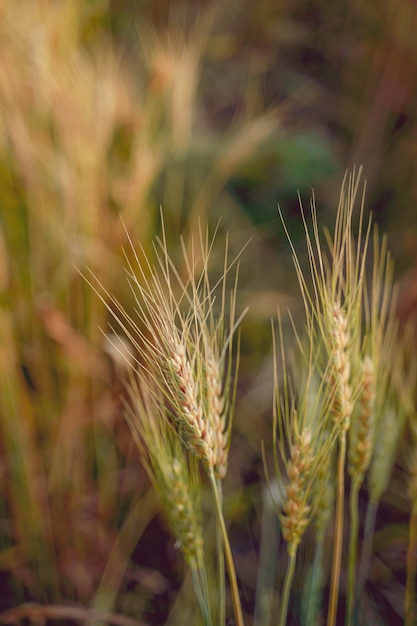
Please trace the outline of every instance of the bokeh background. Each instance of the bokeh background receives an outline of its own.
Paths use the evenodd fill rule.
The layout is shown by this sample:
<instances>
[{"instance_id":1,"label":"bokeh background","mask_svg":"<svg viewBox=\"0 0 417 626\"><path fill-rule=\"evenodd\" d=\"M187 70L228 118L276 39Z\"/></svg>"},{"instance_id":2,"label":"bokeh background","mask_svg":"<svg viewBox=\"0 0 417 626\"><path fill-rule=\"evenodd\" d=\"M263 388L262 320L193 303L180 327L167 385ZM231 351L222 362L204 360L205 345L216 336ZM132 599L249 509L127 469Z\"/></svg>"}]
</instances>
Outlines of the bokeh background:
<instances>
[{"instance_id":1,"label":"bokeh background","mask_svg":"<svg viewBox=\"0 0 417 626\"><path fill-rule=\"evenodd\" d=\"M110 315L82 275L91 269L106 289L129 310L134 306L126 279L123 246L129 258L128 236L152 255L152 239L161 232L160 210L162 206L170 254L181 264L179 234L189 243L202 223L219 230L215 245L222 251L227 231L232 256L248 243L240 259L239 308L251 307L242 327L242 361L229 473L225 486L226 509L245 611L253 614L262 519L262 495L265 482L260 444L271 450L272 362L271 317L290 308L295 318L301 305L289 248L277 210L279 204L302 262L305 257L299 202L308 210L313 189L321 225L332 227L345 171L362 166L366 190L365 209L388 235L400 288L399 317L402 324L415 317L417 300L417 3L413 0L285 0L177 1L159 0L0 0L0 611L7 622L97 622L94 610L106 615L104 621L121 625L195 623L195 606L185 568L150 486L124 421L121 397L125 365L106 339ZM406 469L399 459L378 519L373 569L368 588L383 624L401 623L409 504L406 491ZM213 272L222 258L213 254Z\"/></svg>"}]
</instances>

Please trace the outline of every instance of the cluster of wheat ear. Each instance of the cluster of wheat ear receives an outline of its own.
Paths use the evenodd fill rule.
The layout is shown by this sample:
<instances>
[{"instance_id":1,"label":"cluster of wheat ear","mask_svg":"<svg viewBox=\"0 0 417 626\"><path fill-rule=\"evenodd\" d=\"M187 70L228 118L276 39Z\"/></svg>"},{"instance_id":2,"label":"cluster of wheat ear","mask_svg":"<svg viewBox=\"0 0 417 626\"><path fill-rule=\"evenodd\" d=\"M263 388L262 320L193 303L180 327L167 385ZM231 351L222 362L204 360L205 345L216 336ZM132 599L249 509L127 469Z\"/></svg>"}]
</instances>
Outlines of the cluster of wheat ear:
<instances>
[{"instance_id":1,"label":"cluster of wheat ear","mask_svg":"<svg viewBox=\"0 0 417 626\"><path fill-rule=\"evenodd\" d=\"M412 396L415 385L415 369L400 356L403 351L395 318L396 293L393 284L393 271L385 240L380 241L376 227L372 230L371 220L363 224L363 196L359 212L359 223L356 234L353 229L354 208L361 176L352 175L344 183L334 233L320 233L314 202L311 209L312 235L303 212L310 268L309 275L304 272L290 239L294 261L305 306L306 332L296 342L306 374L300 377L300 366L292 378L304 381L293 389L286 374L281 386L283 392L276 392L276 421L283 425L277 446L280 452L278 471L286 485L284 502L280 510L283 538L288 541L289 563L281 605L281 626L286 623L289 591L294 571L295 554L300 532L305 530L310 519L314 518L321 537L334 506L334 541L327 620L328 626L339 623L338 604L343 559L345 480L346 468L350 476L346 609L345 623L349 626L361 620L364 576L369 558L366 548L372 543L372 523L367 524L361 563L358 567L359 537L358 504L359 492L369 469L369 516L386 489L400 432L406 417L413 414ZM305 623L316 624L319 617L322 586L315 584L313 597L306 601ZM308 443L304 437L302 470L294 466L294 441L298 440L308 428ZM323 582L322 563L316 558L311 576ZM411 593L406 597L406 613L411 616ZM294 493L303 498L302 505L294 502ZM289 528L297 529L296 541ZM407 575L414 580L414 575L410 567ZM315 546L322 551L322 539ZM283 357L284 370L288 367ZM384 438L384 447L378 444Z\"/></svg>"},{"instance_id":2,"label":"cluster of wheat ear","mask_svg":"<svg viewBox=\"0 0 417 626\"><path fill-rule=\"evenodd\" d=\"M407 415L412 414L415 372L400 340L394 314L396 293L393 287L393 270L384 239L381 244L376 228L372 237L371 221L364 226L362 201L357 232L353 227L354 209L360 178L354 175L345 180L333 234L320 232L315 207L311 207L311 233L305 212L300 211L305 229L310 271L304 272L285 225L304 302L305 320L303 331L298 333L294 321L295 347L290 359L284 341L280 315L271 339L277 355L274 373L273 433L276 480L281 484L283 496L277 509L282 536L288 546L288 565L281 595L279 624L286 625L298 550L310 522L314 522L316 552L301 606L301 621L308 626L317 624L323 611L322 601L326 578L323 568L323 545L329 520L334 518L334 544L327 618L328 626L336 625L342 566L345 511L345 472L350 474L346 625L356 624L362 610L363 587L370 556L366 549L372 542L372 517L388 482L398 440ZM142 249L128 263L128 277L136 303L135 311L130 315L115 301L102 296L132 345L126 414L144 464L164 506L173 531L190 569L205 625L225 623L225 561L237 626L244 624L233 560L223 515L221 482L226 476L237 381L238 328L242 315L236 314L237 260L229 261L227 243L219 279L211 281L208 274L213 242L200 228L199 241L187 248L183 242L181 259L175 264L168 254L165 236L155 242L153 264ZM205 473L211 486L218 533L218 577L216 610L207 576L199 491ZM370 495L364 543L359 566L359 540L358 503L359 491L368 473ZM411 533L406 603L407 626L412 625L415 533Z\"/></svg>"}]
</instances>

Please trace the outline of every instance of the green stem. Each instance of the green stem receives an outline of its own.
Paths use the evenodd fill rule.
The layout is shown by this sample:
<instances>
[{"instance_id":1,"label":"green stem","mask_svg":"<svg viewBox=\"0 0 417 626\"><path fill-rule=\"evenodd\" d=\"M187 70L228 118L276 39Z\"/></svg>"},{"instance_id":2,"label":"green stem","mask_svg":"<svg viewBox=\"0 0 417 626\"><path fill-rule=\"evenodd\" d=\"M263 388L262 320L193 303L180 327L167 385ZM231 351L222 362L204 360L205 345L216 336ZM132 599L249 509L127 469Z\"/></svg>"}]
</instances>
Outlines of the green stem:
<instances>
[{"instance_id":1,"label":"green stem","mask_svg":"<svg viewBox=\"0 0 417 626\"><path fill-rule=\"evenodd\" d=\"M327 626L335 626L337 610L339 590L342 552L343 528L344 504L344 474L346 451L346 433L343 429L340 434L339 441L339 451L337 471L337 488L336 511L335 531L331 583L330 595Z\"/></svg>"},{"instance_id":2,"label":"green stem","mask_svg":"<svg viewBox=\"0 0 417 626\"><path fill-rule=\"evenodd\" d=\"M235 569L231 549L229 540L224 520L223 513L216 480L212 469L208 474L214 496L217 514L223 541L223 548L230 585L233 607L235 618L236 626L244 626L243 618L239 594Z\"/></svg>"},{"instance_id":3,"label":"green stem","mask_svg":"<svg viewBox=\"0 0 417 626\"><path fill-rule=\"evenodd\" d=\"M357 595L358 601L361 605L365 584L369 574L371 557L378 505L378 501L374 500L370 500L368 503L365 517L364 530L364 536L362 544L362 551L361 555L357 589Z\"/></svg>"},{"instance_id":4,"label":"green stem","mask_svg":"<svg viewBox=\"0 0 417 626\"><path fill-rule=\"evenodd\" d=\"M271 619L276 575L278 547L280 539L279 524L278 518L271 495L271 486L269 485L264 489L261 528L258 572L256 584L256 591L254 615L254 622L253 626L267 626L271 623Z\"/></svg>"},{"instance_id":5,"label":"green stem","mask_svg":"<svg viewBox=\"0 0 417 626\"><path fill-rule=\"evenodd\" d=\"M352 622L355 604L355 586L358 545L359 522L358 517L358 502L361 480L361 476L352 479L350 494L350 528L349 545L348 568L347 608L346 621L345 620L346 626L350 626Z\"/></svg>"},{"instance_id":6,"label":"green stem","mask_svg":"<svg viewBox=\"0 0 417 626\"><path fill-rule=\"evenodd\" d=\"M412 626L416 624L416 591L415 591L417 567L417 500L413 502L409 526L409 538L407 554L407 574L406 581L405 604L405 626Z\"/></svg>"},{"instance_id":7,"label":"green stem","mask_svg":"<svg viewBox=\"0 0 417 626\"><path fill-rule=\"evenodd\" d=\"M205 573L201 568L197 567L191 569L193 585L199 604L203 617L204 622L204 626L212 626L212 622L210 610L210 605L207 581Z\"/></svg>"},{"instance_id":8,"label":"green stem","mask_svg":"<svg viewBox=\"0 0 417 626\"><path fill-rule=\"evenodd\" d=\"M218 613L220 626L226 623L225 594L225 587L224 583L225 579L225 569L222 533L221 528L219 523L216 524L216 536L217 558L218 575L219 585L218 589L219 591L219 606ZM223 509L222 485L220 480L217 480L217 491L222 511Z\"/></svg>"},{"instance_id":9,"label":"green stem","mask_svg":"<svg viewBox=\"0 0 417 626\"><path fill-rule=\"evenodd\" d=\"M301 611L301 622L303 626L314 626L317 624L323 596L323 556L324 546L323 533L316 537L314 560L308 575L306 584L303 588L303 593Z\"/></svg>"},{"instance_id":10,"label":"green stem","mask_svg":"<svg viewBox=\"0 0 417 626\"><path fill-rule=\"evenodd\" d=\"M296 548L290 544L289 549L289 561L288 565L285 579L281 604L280 620L279 622L280 626L285 626L287 618L289 600L290 592L294 575L295 570L296 556Z\"/></svg>"}]
</instances>

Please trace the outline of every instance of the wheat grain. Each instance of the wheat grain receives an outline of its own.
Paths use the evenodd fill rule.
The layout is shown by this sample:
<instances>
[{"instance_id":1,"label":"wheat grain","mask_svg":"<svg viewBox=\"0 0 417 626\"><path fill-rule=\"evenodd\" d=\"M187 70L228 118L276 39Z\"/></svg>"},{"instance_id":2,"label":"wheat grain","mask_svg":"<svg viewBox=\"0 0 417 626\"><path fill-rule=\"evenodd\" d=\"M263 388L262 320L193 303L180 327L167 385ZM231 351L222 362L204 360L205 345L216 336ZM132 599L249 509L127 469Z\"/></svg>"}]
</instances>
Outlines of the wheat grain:
<instances>
[{"instance_id":1,"label":"wheat grain","mask_svg":"<svg viewBox=\"0 0 417 626\"><path fill-rule=\"evenodd\" d=\"M298 441L292 447L290 453L290 457L287 463L287 473L289 482L286 488L286 495L283 506L283 513L280 517L283 537L288 544L288 549L290 554L294 554L304 533L309 521L311 508L307 501L308 486L310 478L310 472L313 461L313 457L311 449L311 434L307 429L300 434Z\"/></svg>"},{"instance_id":2,"label":"wheat grain","mask_svg":"<svg viewBox=\"0 0 417 626\"><path fill-rule=\"evenodd\" d=\"M349 473L357 479L365 474L369 466L373 447L375 427L375 417L374 413L375 393L374 366L370 357L366 356L362 362L362 388L357 401L357 414L353 420L349 435L348 467Z\"/></svg>"}]
</instances>

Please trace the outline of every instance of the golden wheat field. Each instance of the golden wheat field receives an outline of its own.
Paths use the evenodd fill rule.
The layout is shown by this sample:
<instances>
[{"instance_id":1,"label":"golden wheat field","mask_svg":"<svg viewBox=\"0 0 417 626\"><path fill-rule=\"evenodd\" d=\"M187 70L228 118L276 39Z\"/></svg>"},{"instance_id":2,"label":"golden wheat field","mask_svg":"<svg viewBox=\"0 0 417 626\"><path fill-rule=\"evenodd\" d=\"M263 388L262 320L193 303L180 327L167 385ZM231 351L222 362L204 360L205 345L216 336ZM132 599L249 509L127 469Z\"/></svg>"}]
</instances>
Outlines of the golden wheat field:
<instances>
[{"instance_id":1,"label":"golden wheat field","mask_svg":"<svg viewBox=\"0 0 417 626\"><path fill-rule=\"evenodd\" d=\"M351 0L230 0L0 0L0 623L15 625L165 626L413 626L417 625L417 178L417 3L412 0L381 0L376 4Z\"/></svg>"}]
</instances>

